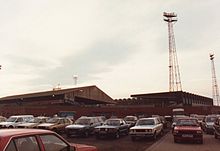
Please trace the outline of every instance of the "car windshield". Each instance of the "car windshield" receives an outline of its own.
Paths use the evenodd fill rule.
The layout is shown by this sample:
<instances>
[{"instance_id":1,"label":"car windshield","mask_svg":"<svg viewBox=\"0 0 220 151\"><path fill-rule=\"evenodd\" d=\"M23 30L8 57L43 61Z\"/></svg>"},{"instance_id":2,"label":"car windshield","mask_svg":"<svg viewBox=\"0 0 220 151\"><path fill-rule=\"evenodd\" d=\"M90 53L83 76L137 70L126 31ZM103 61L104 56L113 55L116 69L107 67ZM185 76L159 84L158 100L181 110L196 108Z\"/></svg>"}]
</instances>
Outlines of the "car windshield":
<instances>
[{"instance_id":1,"label":"car windshield","mask_svg":"<svg viewBox=\"0 0 220 151\"><path fill-rule=\"evenodd\" d=\"M107 120L105 123L105 125L116 126L120 125L120 120Z\"/></svg>"},{"instance_id":2,"label":"car windshield","mask_svg":"<svg viewBox=\"0 0 220 151\"><path fill-rule=\"evenodd\" d=\"M215 122L216 118L217 117L206 117L206 120L204 121L209 122Z\"/></svg>"},{"instance_id":3,"label":"car windshield","mask_svg":"<svg viewBox=\"0 0 220 151\"><path fill-rule=\"evenodd\" d=\"M18 119L15 117L10 117L10 118L5 121L7 122L14 122Z\"/></svg>"},{"instance_id":4,"label":"car windshield","mask_svg":"<svg viewBox=\"0 0 220 151\"><path fill-rule=\"evenodd\" d=\"M178 120L176 125L181 126L198 126L197 120L193 119L180 119Z\"/></svg>"},{"instance_id":5,"label":"car windshield","mask_svg":"<svg viewBox=\"0 0 220 151\"><path fill-rule=\"evenodd\" d=\"M32 123L39 123L46 120L39 118L35 118L30 120L27 122Z\"/></svg>"},{"instance_id":6,"label":"car windshield","mask_svg":"<svg viewBox=\"0 0 220 151\"><path fill-rule=\"evenodd\" d=\"M91 119L83 118L81 119L77 119L75 122L75 124L82 125L89 125L91 122L90 123Z\"/></svg>"},{"instance_id":7,"label":"car windshield","mask_svg":"<svg viewBox=\"0 0 220 151\"><path fill-rule=\"evenodd\" d=\"M142 120L139 120L136 125L155 125L155 123L153 119L146 119Z\"/></svg>"},{"instance_id":8,"label":"car windshield","mask_svg":"<svg viewBox=\"0 0 220 151\"><path fill-rule=\"evenodd\" d=\"M55 118L51 118L53 119L50 119L46 122L49 123L58 123L59 121L59 119Z\"/></svg>"}]
</instances>

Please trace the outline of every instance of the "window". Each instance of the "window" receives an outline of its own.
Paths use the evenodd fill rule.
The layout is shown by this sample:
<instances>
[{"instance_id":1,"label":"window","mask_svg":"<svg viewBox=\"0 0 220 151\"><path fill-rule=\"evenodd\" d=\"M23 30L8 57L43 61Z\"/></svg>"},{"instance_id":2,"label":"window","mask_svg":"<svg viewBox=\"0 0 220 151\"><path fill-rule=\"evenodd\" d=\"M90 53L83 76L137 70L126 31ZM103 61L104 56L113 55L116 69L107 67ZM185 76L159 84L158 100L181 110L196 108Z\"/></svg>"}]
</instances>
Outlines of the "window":
<instances>
[{"instance_id":1,"label":"window","mask_svg":"<svg viewBox=\"0 0 220 151\"><path fill-rule=\"evenodd\" d=\"M44 146L45 150L46 151L67 151L69 147L68 144L67 144L62 140L58 137L54 135L41 135L40 137Z\"/></svg>"},{"instance_id":2,"label":"window","mask_svg":"<svg viewBox=\"0 0 220 151\"><path fill-rule=\"evenodd\" d=\"M16 147L15 146L14 141L11 141L7 147L5 151L16 151Z\"/></svg>"},{"instance_id":3,"label":"window","mask_svg":"<svg viewBox=\"0 0 220 151\"><path fill-rule=\"evenodd\" d=\"M24 137L18 138L11 140L11 141L8 146L7 145L6 151L16 151L18 150L19 151L40 151L36 138L33 136L27 136L29 137ZM18 149L16 150L16 147Z\"/></svg>"}]
</instances>

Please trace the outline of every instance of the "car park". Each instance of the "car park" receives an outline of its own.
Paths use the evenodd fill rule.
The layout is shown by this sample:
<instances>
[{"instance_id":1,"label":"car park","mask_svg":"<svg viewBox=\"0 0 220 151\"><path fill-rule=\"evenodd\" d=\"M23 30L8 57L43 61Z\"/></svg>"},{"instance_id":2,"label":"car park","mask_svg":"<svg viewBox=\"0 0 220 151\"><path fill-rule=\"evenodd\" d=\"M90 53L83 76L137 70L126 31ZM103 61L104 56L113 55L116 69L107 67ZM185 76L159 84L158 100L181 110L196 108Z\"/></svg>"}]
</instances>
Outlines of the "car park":
<instances>
[{"instance_id":1,"label":"car park","mask_svg":"<svg viewBox=\"0 0 220 151\"><path fill-rule=\"evenodd\" d=\"M15 116L10 116L5 122L1 122L0 124L0 128L15 128L18 124L25 123L34 118L34 116L32 115L19 115Z\"/></svg>"},{"instance_id":2,"label":"car park","mask_svg":"<svg viewBox=\"0 0 220 151\"><path fill-rule=\"evenodd\" d=\"M123 119L117 118L112 118L107 120L106 119L105 123L101 126L96 127L95 130L95 134L97 139L104 137L111 137L118 138L122 135L127 135L129 130L129 126Z\"/></svg>"},{"instance_id":3,"label":"car park","mask_svg":"<svg viewBox=\"0 0 220 151\"><path fill-rule=\"evenodd\" d=\"M38 125L42 123L46 123L49 118L50 117L35 117L35 118L25 123L19 124L15 127L18 128L37 128Z\"/></svg>"},{"instance_id":4,"label":"car park","mask_svg":"<svg viewBox=\"0 0 220 151\"><path fill-rule=\"evenodd\" d=\"M209 115L205 117L202 122L202 127L203 131L207 133L208 134L213 134L214 132L214 128L213 127L215 120L216 122L217 116L218 115Z\"/></svg>"},{"instance_id":5,"label":"car park","mask_svg":"<svg viewBox=\"0 0 220 151\"><path fill-rule=\"evenodd\" d=\"M136 116L127 116L123 119L125 120L128 125L129 123L129 127L131 127L135 126L136 123L138 119Z\"/></svg>"},{"instance_id":6,"label":"car park","mask_svg":"<svg viewBox=\"0 0 220 151\"><path fill-rule=\"evenodd\" d=\"M40 129L45 129L54 131L58 133L64 133L65 131L65 127L68 125L72 124L72 121L68 118L55 117L50 119L45 123L40 124L36 127Z\"/></svg>"},{"instance_id":7,"label":"car park","mask_svg":"<svg viewBox=\"0 0 220 151\"><path fill-rule=\"evenodd\" d=\"M193 118L181 118L183 119L178 119L175 128L174 126L173 134L174 142L177 143L175 142L185 141L189 141L198 142L202 144L203 142L203 132L199 124L197 119Z\"/></svg>"},{"instance_id":8,"label":"car park","mask_svg":"<svg viewBox=\"0 0 220 151\"><path fill-rule=\"evenodd\" d=\"M65 131L68 137L75 136L82 136L87 137L95 132L94 131L94 130L96 126L98 126L102 125L103 121L98 117L90 117L85 116L81 117L74 122L74 124L69 125L65 127Z\"/></svg>"},{"instance_id":9,"label":"car park","mask_svg":"<svg viewBox=\"0 0 220 151\"><path fill-rule=\"evenodd\" d=\"M131 137L131 138L134 142L137 138L147 137L150 137L154 139L155 141L157 137L157 136L163 133L163 125L160 121L158 117L153 117L151 118L143 118L139 119L134 127L130 128L130 132L129 133Z\"/></svg>"},{"instance_id":10,"label":"car park","mask_svg":"<svg viewBox=\"0 0 220 151\"><path fill-rule=\"evenodd\" d=\"M97 151L97 147L93 146L78 144L73 144L68 142L62 137L56 133L51 131L45 130L30 129L26 129L25 131L22 129L1 129L0 132L0 150L3 151Z\"/></svg>"},{"instance_id":11,"label":"car park","mask_svg":"<svg viewBox=\"0 0 220 151\"><path fill-rule=\"evenodd\" d=\"M216 118L216 121L215 121L213 126L214 130L214 136L216 139L220 138L220 117Z\"/></svg>"}]
</instances>

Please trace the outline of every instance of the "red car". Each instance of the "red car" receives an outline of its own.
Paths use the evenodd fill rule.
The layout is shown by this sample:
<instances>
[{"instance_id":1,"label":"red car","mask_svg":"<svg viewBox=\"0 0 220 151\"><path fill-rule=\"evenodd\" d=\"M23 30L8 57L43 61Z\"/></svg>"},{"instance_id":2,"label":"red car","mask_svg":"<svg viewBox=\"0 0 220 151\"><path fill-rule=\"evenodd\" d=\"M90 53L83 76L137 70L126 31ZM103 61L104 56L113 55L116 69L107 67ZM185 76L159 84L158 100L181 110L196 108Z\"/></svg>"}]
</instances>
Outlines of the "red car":
<instances>
[{"instance_id":1,"label":"red car","mask_svg":"<svg viewBox=\"0 0 220 151\"><path fill-rule=\"evenodd\" d=\"M178 119L177 122L176 126L175 126L173 131L174 141L175 143L181 141L189 141L198 142L202 144L203 144L203 133L201 128L199 124L197 119L191 118L185 118L181 119Z\"/></svg>"},{"instance_id":2,"label":"red car","mask_svg":"<svg viewBox=\"0 0 220 151\"><path fill-rule=\"evenodd\" d=\"M0 129L0 150L3 151L97 151L96 147L92 146L77 144L68 143L66 140L56 133L48 130L30 129Z\"/></svg>"}]
</instances>

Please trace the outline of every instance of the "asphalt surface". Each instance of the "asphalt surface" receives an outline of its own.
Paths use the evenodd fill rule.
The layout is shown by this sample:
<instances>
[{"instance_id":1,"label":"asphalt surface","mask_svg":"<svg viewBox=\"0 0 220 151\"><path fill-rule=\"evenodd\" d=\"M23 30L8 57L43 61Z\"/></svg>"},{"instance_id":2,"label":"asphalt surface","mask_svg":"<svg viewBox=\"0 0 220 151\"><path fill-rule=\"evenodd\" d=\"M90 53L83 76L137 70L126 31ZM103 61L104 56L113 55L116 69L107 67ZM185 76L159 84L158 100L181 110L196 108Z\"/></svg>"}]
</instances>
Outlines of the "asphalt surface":
<instances>
[{"instance_id":1,"label":"asphalt surface","mask_svg":"<svg viewBox=\"0 0 220 151\"><path fill-rule=\"evenodd\" d=\"M172 134L170 131L167 135L158 141L156 142L147 149L144 151L220 151L220 139L215 139L213 135L210 135L204 134L203 139L204 139L204 143L203 144L199 144L190 142L176 143L174 143Z\"/></svg>"},{"instance_id":2,"label":"asphalt surface","mask_svg":"<svg viewBox=\"0 0 220 151\"><path fill-rule=\"evenodd\" d=\"M79 137L67 138L64 136L62 137L66 138L69 142L74 143L78 143L83 144L92 145L97 147L99 151L144 151L154 143L155 141L151 140L153 139L147 138L141 139L134 142L131 140L130 136L122 136L118 139L111 138L99 139L98 140L93 136L86 138ZM161 137L157 139L161 139Z\"/></svg>"}]
</instances>

